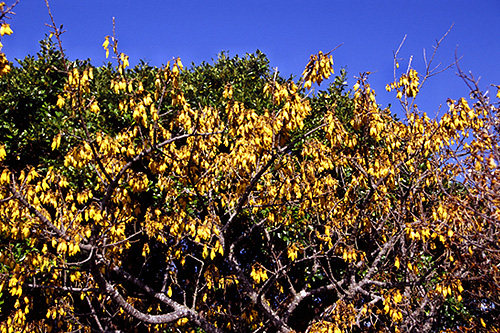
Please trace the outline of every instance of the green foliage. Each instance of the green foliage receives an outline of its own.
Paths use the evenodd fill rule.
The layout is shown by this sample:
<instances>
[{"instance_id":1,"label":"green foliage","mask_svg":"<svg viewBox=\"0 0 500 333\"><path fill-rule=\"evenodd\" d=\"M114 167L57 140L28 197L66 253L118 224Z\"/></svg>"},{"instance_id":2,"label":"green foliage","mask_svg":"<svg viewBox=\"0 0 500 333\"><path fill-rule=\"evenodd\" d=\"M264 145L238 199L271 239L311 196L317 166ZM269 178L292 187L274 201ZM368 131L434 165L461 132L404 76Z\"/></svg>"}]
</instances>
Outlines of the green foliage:
<instances>
[{"instance_id":1,"label":"green foliage","mask_svg":"<svg viewBox=\"0 0 500 333\"><path fill-rule=\"evenodd\" d=\"M66 74L61 70L63 62L60 52L56 50L53 41L48 38L40 42L41 49L37 56L29 56L19 62L19 66L13 66L11 72L0 78L0 88L2 92L0 100L0 141L5 144L9 156L6 163L15 169L21 169L28 165L37 165L47 158L54 159L57 153L53 153L50 147L53 138L64 125L64 115L56 106L57 96L66 81Z\"/></svg>"}]
</instances>

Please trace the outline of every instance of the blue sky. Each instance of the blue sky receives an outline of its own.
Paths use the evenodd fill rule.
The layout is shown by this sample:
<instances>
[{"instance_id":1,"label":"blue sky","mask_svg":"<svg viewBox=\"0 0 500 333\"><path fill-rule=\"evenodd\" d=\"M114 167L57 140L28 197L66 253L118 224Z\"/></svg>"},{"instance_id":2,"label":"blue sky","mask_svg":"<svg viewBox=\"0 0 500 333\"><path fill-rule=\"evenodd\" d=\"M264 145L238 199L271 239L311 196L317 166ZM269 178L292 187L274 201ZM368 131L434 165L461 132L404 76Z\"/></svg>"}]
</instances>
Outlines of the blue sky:
<instances>
[{"instance_id":1,"label":"blue sky","mask_svg":"<svg viewBox=\"0 0 500 333\"><path fill-rule=\"evenodd\" d=\"M120 51L129 55L132 65L141 59L158 66L179 55L184 64L210 62L220 51L229 51L230 55L243 55L259 49L267 55L273 67L277 67L283 75L300 75L311 54L321 50L326 52L343 43L333 54L336 73L342 66L347 68L351 87L355 83L354 76L367 71L372 72L369 81L377 93L377 100L384 108L389 103L395 103L395 94L385 92L385 84L393 80L393 54L406 34L406 41L399 54L403 59L400 68L406 70L408 59L413 56L412 66L418 71L424 70L423 49L430 56L436 41L453 25L452 29L438 51L435 63L444 67L454 61L455 49L461 58L461 68L481 78L481 88L488 89L491 83L500 84L500 0L469 1L453 0L414 1L308 0L253 0L172 1L86 0L50 0L51 9L57 24L64 24L63 45L70 59L92 59L93 65L101 65L105 60L105 53L101 45L105 36L112 34L112 17L116 17L116 32ZM39 47L38 43L50 29L44 25L50 22L44 0L21 0L10 23L15 34L3 37L4 50L9 60L36 53ZM450 98L467 97L466 85L455 75L457 69L453 68L429 80L417 101L418 107L432 115ZM392 109L397 112L399 107L395 104Z\"/></svg>"}]
</instances>

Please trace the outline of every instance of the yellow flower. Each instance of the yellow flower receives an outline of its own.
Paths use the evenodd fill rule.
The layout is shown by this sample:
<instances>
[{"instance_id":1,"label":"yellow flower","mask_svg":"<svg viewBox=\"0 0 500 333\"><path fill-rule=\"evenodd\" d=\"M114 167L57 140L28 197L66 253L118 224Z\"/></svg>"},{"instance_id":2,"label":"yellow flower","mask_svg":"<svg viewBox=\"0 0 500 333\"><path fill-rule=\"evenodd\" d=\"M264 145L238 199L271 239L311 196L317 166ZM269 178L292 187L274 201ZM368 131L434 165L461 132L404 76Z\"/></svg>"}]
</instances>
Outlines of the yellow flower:
<instances>
[{"instance_id":1,"label":"yellow flower","mask_svg":"<svg viewBox=\"0 0 500 333\"><path fill-rule=\"evenodd\" d=\"M90 107L90 110L95 113L97 113L101 110L100 109L98 105L97 101L94 101Z\"/></svg>"},{"instance_id":2,"label":"yellow flower","mask_svg":"<svg viewBox=\"0 0 500 333\"><path fill-rule=\"evenodd\" d=\"M102 45L103 47L106 51L106 58L108 58L109 54L109 36L107 36L106 35L105 40Z\"/></svg>"},{"instance_id":3,"label":"yellow flower","mask_svg":"<svg viewBox=\"0 0 500 333\"><path fill-rule=\"evenodd\" d=\"M0 161L3 161L4 160L6 156L5 145L0 145Z\"/></svg>"},{"instance_id":4,"label":"yellow flower","mask_svg":"<svg viewBox=\"0 0 500 333\"><path fill-rule=\"evenodd\" d=\"M11 29L9 24L5 23L4 22L0 28L0 35L2 36L7 35L11 35L13 33L12 29Z\"/></svg>"},{"instance_id":5,"label":"yellow flower","mask_svg":"<svg viewBox=\"0 0 500 333\"><path fill-rule=\"evenodd\" d=\"M292 261L293 261L297 258L298 254L297 253L297 249L295 245L293 245L287 250L288 258Z\"/></svg>"},{"instance_id":6,"label":"yellow flower","mask_svg":"<svg viewBox=\"0 0 500 333\"><path fill-rule=\"evenodd\" d=\"M120 56L121 61L123 62L123 66L124 68L129 66L129 57L123 53L121 53Z\"/></svg>"},{"instance_id":7,"label":"yellow flower","mask_svg":"<svg viewBox=\"0 0 500 333\"><path fill-rule=\"evenodd\" d=\"M60 108L62 108L63 107L65 103L65 99L60 95L58 95L58 99L56 105Z\"/></svg>"},{"instance_id":8,"label":"yellow flower","mask_svg":"<svg viewBox=\"0 0 500 333\"><path fill-rule=\"evenodd\" d=\"M102 45L104 49L108 49L109 43L109 36L105 37L105 40Z\"/></svg>"},{"instance_id":9,"label":"yellow flower","mask_svg":"<svg viewBox=\"0 0 500 333\"><path fill-rule=\"evenodd\" d=\"M53 150L57 149L60 145L61 141L61 136L59 133L56 137L55 136L51 145L52 150Z\"/></svg>"}]
</instances>

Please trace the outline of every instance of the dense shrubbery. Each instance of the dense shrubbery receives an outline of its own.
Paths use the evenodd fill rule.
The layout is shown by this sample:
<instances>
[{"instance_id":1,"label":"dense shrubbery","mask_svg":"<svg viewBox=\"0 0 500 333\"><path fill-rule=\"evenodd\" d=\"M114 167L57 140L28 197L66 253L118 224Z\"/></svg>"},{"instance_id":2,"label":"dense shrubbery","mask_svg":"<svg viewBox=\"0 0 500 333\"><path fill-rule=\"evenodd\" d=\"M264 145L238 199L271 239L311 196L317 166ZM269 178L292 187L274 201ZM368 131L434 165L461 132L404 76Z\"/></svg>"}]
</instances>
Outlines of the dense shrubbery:
<instances>
[{"instance_id":1,"label":"dense shrubbery","mask_svg":"<svg viewBox=\"0 0 500 333\"><path fill-rule=\"evenodd\" d=\"M4 69L0 82L0 331L117 331L250 332L431 331L498 330L499 312L499 157L498 107L482 95L473 81L462 75L475 99L471 108L466 100L449 101L449 110L436 120L412 106L424 80L413 68L387 87L395 91L407 116L402 122L387 109L381 109L364 74L350 91L345 85L345 71L324 90L310 94L308 88L333 74L332 57L321 52L311 58L298 82L273 72L261 51L241 58L221 54L216 61L185 69L178 58L160 69L144 63L129 69L127 55L118 52L115 38L107 37L104 47L112 50L118 64L93 67L89 61L70 61L53 43L53 37L42 40L40 52Z\"/></svg>"}]
</instances>

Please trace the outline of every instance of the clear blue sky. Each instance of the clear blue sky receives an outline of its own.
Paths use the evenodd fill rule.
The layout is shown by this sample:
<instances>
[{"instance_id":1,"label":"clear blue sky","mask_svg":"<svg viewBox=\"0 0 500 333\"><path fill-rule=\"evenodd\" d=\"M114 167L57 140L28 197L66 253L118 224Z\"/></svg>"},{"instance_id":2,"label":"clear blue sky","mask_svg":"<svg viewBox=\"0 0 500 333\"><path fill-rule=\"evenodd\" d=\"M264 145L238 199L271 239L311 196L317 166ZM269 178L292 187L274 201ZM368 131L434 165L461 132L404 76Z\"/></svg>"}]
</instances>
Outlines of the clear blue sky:
<instances>
[{"instance_id":1,"label":"clear blue sky","mask_svg":"<svg viewBox=\"0 0 500 333\"><path fill-rule=\"evenodd\" d=\"M159 66L174 57L180 56L185 65L212 60L221 50L229 51L230 55L243 55L259 49L267 55L271 62L284 75L300 75L311 54L321 50L326 52L343 43L333 54L336 73L342 67L348 68L349 86L355 83L353 76L366 71L373 72L369 80L377 94L377 101L384 106L395 101L395 93L386 93L384 86L393 79L393 54L406 34L407 38L400 55L407 60L413 55L413 66L418 72L423 70L423 48L430 55L437 40L454 24L453 28L439 50L435 64L447 65L454 61L455 51L464 58L460 62L462 69L481 77L481 88L488 89L490 83L500 84L500 0L471 1L451 0L413 1L307 0L245 0L180 1L80 0L51 0L50 5L57 24L62 24L67 31L63 36L63 45L70 59L92 59L93 65L101 65L105 60L105 53L101 45L105 36L112 34L112 17L116 17L116 32L120 51L129 55L132 65L143 59L154 65ZM10 22L15 34L3 37L4 50L9 60L36 53L39 47L38 43L49 30L44 24L50 22L44 0L22 0L15 9L16 14ZM464 84L455 74L457 69L451 69L429 81L418 101L419 108L433 115L441 103L445 106L447 98L457 98L468 94ZM407 62L403 60L401 67L406 69ZM393 111L399 111L395 104Z\"/></svg>"}]
</instances>

